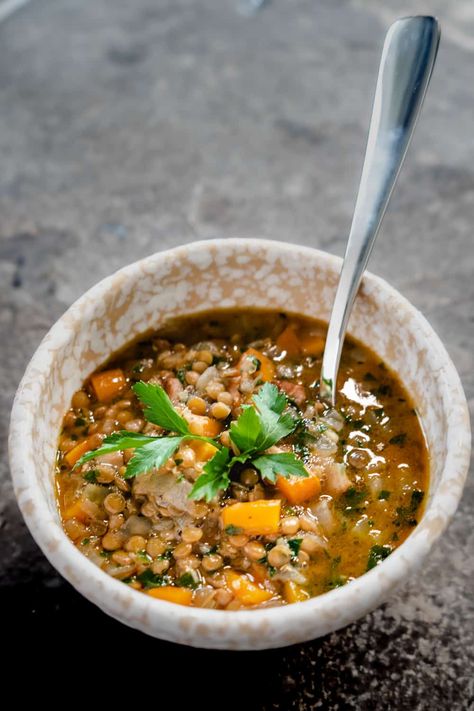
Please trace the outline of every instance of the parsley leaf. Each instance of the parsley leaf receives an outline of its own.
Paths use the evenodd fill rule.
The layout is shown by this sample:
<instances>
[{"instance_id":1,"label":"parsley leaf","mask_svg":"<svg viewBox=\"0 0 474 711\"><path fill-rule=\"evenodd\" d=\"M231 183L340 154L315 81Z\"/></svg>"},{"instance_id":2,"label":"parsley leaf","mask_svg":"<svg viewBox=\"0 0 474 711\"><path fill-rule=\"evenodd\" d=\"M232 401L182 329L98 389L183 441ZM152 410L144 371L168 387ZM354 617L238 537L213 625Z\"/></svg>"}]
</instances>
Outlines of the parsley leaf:
<instances>
[{"instance_id":1,"label":"parsley leaf","mask_svg":"<svg viewBox=\"0 0 474 711\"><path fill-rule=\"evenodd\" d=\"M282 414L284 408L287 402L287 398L276 386L266 382L253 399L257 408L250 406L245 406L237 421L232 423L230 430L230 437L241 452L253 453L258 451L262 451L272 446L292 432L297 425L290 413Z\"/></svg>"},{"instance_id":2,"label":"parsley leaf","mask_svg":"<svg viewBox=\"0 0 474 711\"><path fill-rule=\"evenodd\" d=\"M275 482L277 476L282 476L287 478L291 476L295 476L308 477L308 473L302 461L296 457L293 453L286 452L277 454L268 454L260 456L252 460L252 464L259 470L262 476L271 482Z\"/></svg>"},{"instance_id":3,"label":"parsley leaf","mask_svg":"<svg viewBox=\"0 0 474 711\"><path fill-rule=\"evenodd\" d=\"M172 456L183 440L183 437L159 437L137 449L128 464L124 478L131 478L136 476L141 473L149 471L154 468L159 468L165 464L168 459Z\"/></svg>"},{"instance_id":4,"label":"parsley leaf","mask_svg":"<svg viewBox=\"0 0 474 711\"><path fill-rule=\"evenodd\" d=\"M248 405L243 407L239 418L230 425L230 436L232 440L241 452L248 452L257 450L257 442L260 435L261 429L260 421L257 412L254 407Z\"/></svg>"},{"instance_id":5,"label":"parsley leaf","mask_svg":"<svg viewBox=\"0 0 474 711\"><path fill-rule=\"evenodd\" d=\"M204 498L208 502L215 498L219 491L227 489L230 483L229 476L230 467L232 463L230 449L223 447L209 460L203 468L203 473L196 481L189 495L189 498L196 499L200 499Z\"/></svg>"},{"instance_id":6,"label":"parsley leaf","mask_svg":"<svg viewBox=\"0 0 474 711\"><path fill-rule=\"evenodd\" d=\"M133 385L133 389L138 398L145 406L144 414L147 420L169 431L176 432L182 435L190 434L189 426L185 419L177 412L167 394L161 386L139 381Z\"/></svg>"},{"instance_id":7,"label":"parsley leaf","mask_svg":"<svg viewBox=\"0 0 474 711\"><path fill-rule=\"evenodd\" d=\"M275 386L269 383L265 383L260 389L256 395L254 395L253 400L259 410L269 409L278 414L282 413L287 403L287 396Z\"/></svg>"},{"instance_id":8,"label":"parsley leaf","mask_svg":"<svg viewBox=\"0 0 474 711\"><path fill-rule=\"evenodd\" d=\"M157 438L123 430L114 433L106 437L99 448L88 452L81 457L76 463L74 467L75 469L90 460L102 455L126 449L140 447L153 441Z\"/></svg>"}]
</instances>

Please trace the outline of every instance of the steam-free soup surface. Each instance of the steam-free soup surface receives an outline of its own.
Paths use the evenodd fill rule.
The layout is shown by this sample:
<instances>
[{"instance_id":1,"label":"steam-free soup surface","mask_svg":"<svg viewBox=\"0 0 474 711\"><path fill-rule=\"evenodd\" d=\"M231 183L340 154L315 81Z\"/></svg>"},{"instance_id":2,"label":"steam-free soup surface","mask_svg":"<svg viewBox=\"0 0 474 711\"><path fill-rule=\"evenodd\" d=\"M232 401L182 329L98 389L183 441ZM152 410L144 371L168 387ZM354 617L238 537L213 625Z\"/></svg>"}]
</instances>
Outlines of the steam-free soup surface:
<instances>
[{"instance_id":1,"label":"steam-free soup surface","mask_svg":"<svg viewBox=\"0 0 474 711\"><path fill-rule=\"evenodd\" d=\"M318 384L326 327L319 322L275 312L249 311L220 311L176 320L115 355L76 392L64 420L59 443L56 479L59 505L65 531L80 551L112 577L151 596L185 605L232 610L298 602L346 584L382 562L408 536L418 522L427 484L427 453L416 410L399 380L373 352L349 337L345 342L339 375L336 411L318 401Z\"/></svg>"}]
</instances>

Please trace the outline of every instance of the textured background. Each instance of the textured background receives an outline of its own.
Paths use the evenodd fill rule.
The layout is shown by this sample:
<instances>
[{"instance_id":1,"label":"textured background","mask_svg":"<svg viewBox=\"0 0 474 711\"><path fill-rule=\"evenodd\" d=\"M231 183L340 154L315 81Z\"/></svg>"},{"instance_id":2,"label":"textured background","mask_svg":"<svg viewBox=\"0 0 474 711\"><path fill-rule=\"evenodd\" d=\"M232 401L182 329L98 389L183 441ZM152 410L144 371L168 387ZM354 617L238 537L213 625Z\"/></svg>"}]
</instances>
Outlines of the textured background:
<instances>
[{"instance_id":1,"label":"textured background","mask_svg":"<svg viewBox=\"0 0 474 711\"><path fill-rule=\"evenodd\" d=\"M388 279L421 309L441 336L460 371L472 409L474 394L473 280L474 156L473 108L474 9L471 1L385 2L378 0L272 0L253 14L246 0L34 0L0 24L0 429L4 444L13 393L31 354L50 325L85 289L117 268L154 251L198 238L259 236L314 245L341 255L348 231L364 148L377 66L386 25L398 15L435 9L442 20L444 33L438 64L413 145L371 263L372 270ZM227 681L233 690L226 708L269 709L469 709L474 707L473 484L469 480L458 516L422 571L382 608L342 631L315 642L280 651L236 654L192 651L146 638L105 618L58 577L40 553L22 523L12 493L4 445L1 449L0 558L2 608L16 628L8 640L28 639L26 662L38 666L45 639L49 648L63 650L65 658L105 672L111 655L134 665L130 684L146 689L145 663L149 662L159 684L185 669L187 683L178 687L179 709ZM205 696L208 709L217 706L214 697Z\"/></svg>"}]
</instances>

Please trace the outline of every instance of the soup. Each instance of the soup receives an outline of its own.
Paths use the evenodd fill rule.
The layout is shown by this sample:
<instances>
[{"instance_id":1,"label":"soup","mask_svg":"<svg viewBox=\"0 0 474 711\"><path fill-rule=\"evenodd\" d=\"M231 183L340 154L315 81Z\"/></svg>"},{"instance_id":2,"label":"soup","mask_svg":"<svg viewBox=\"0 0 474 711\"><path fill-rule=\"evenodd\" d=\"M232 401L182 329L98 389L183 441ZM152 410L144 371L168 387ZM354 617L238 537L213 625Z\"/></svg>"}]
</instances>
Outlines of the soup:
<instances>
[{"instance_id":1,"label":"soup","mask_svg":"<svg viewBox=\"0 0 474 711\"><path fill-rule=\"evenodd\" d=\"M421 426L409 396L394 373L369 349L349 336L345 342L338 379L337 409L330 408L318 399L318 387L326 326L318 321L278 312L254 310L222 310L176 319L123 349L93 374L75 394L63 422L58 449L56 479L59 508L65 532L83 554L112 577L155 598L186 605L227 610L283 605L305 600L346 584L381 563L410 534L419 519L428 482L427 452Z\"/></svg>"}]
</instances>

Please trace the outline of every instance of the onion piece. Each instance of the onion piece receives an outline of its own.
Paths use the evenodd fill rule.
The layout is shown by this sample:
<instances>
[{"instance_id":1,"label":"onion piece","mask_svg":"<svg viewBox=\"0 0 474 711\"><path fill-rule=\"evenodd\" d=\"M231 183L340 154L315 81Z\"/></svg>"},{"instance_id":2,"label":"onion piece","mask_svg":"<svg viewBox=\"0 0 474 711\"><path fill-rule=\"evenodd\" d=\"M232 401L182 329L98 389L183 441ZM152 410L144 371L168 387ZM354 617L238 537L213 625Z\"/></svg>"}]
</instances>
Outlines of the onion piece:
<instances>
[{"instance_id":1,"label":"onion piece","mask_svg":"<svg viewBox=\"0 0 474 711\"><path fill-rule=\"evenodd\" d=\"M322 496L318 502L310 507L312 513L316 516L321 527L327 535L334 531L336 525L336 521L333 509L333 503L331 497L326 496Z\"/></svg>"},{"instance_id":2,"label":"onion piece","mask_svg":"<svg viewBox=\"0 0 474 711\"><path fill-rule=\"evenodd\" d=\"M346 473L346 467L344 464L336 463L332 463L326 467L326 477L324 485L325 491L332 496L339 496L352 486L352 483Z\"/></svg>"},{"instance_id":3,"label":"onion piece","mask_svg":"<svg viewBox=\"0 0 474 711\"><path fill-rule=\"evenodd\" d=\"M342 415L334 409L330 409L323 414L321 419L330 427L334 430L338 432L343 429L344 425L344 419Z\"/></svg>"}]
</instances>

